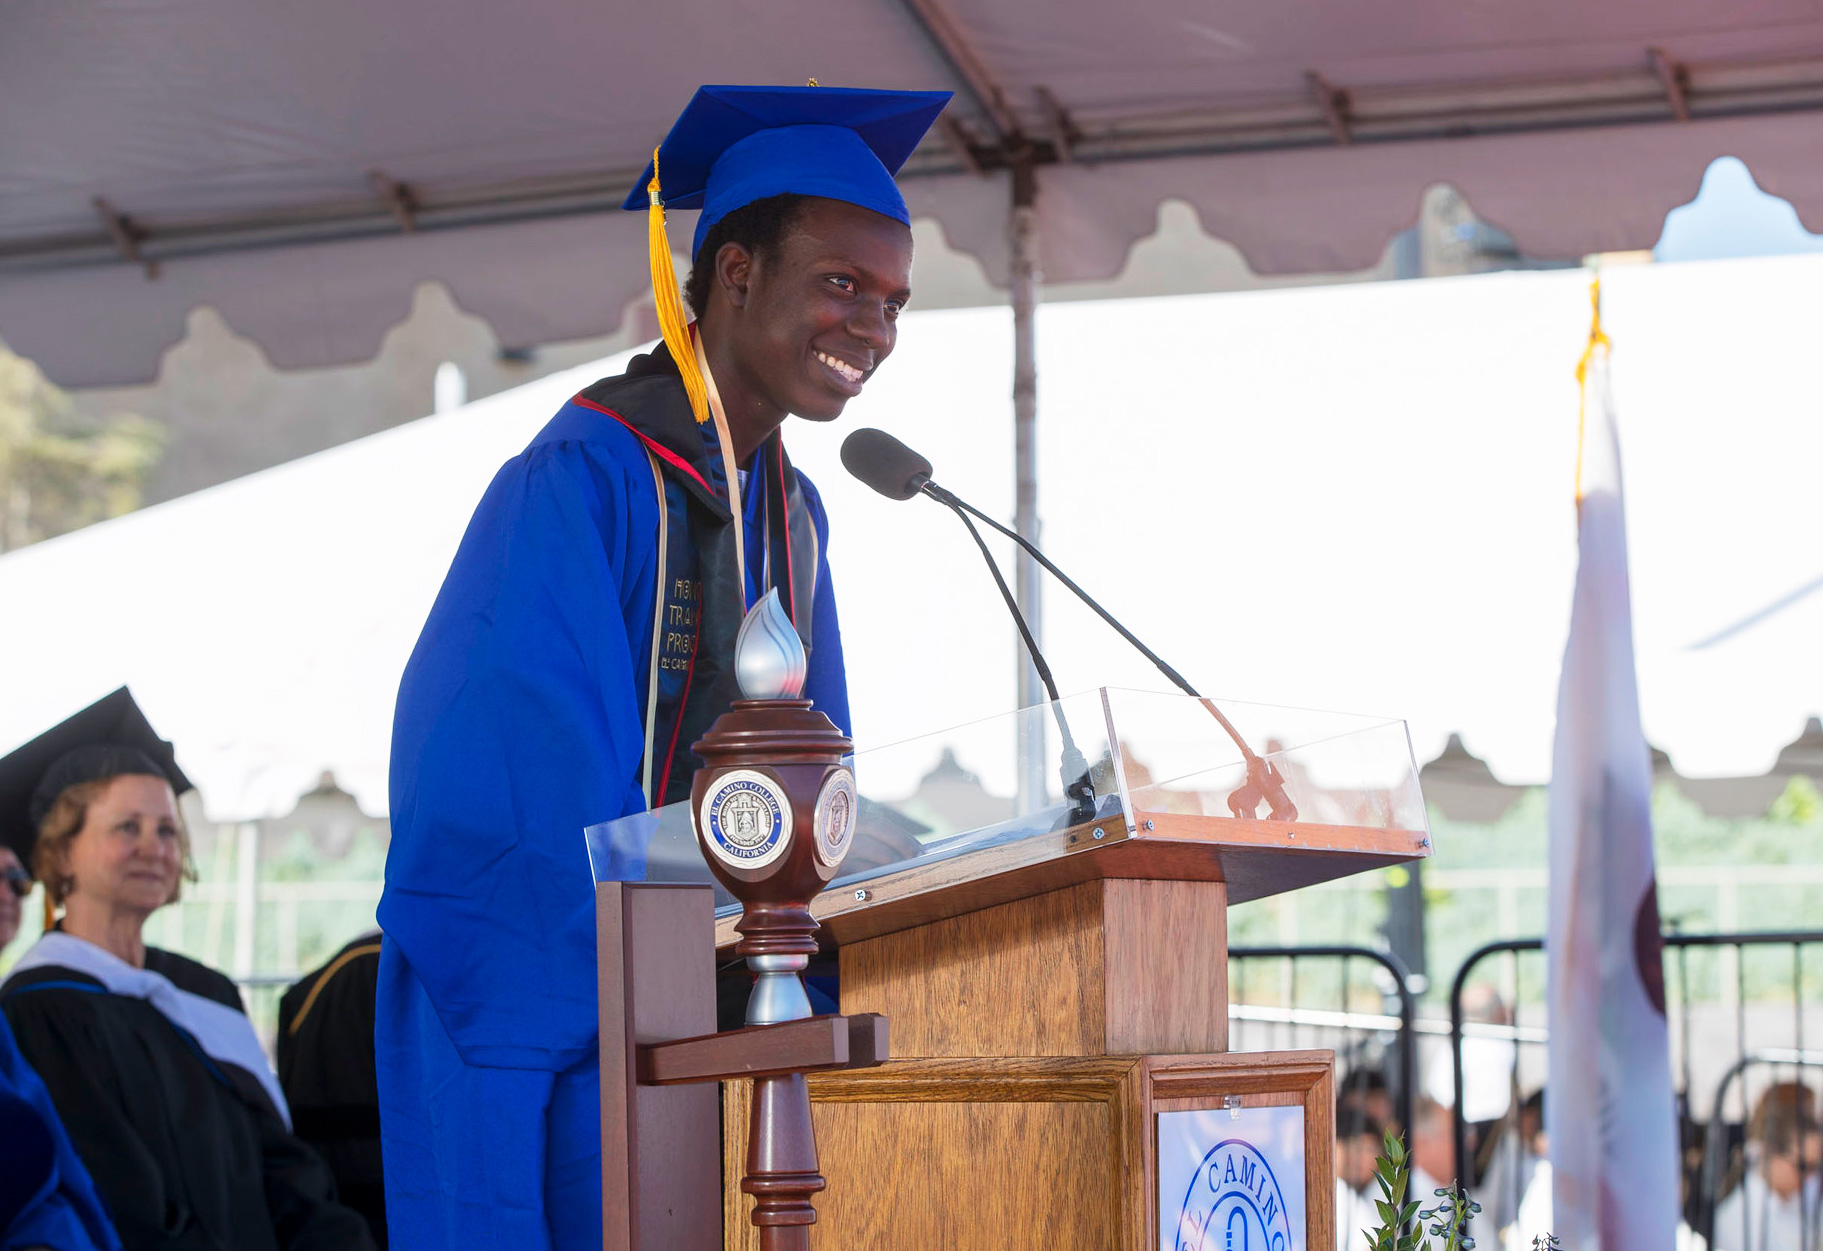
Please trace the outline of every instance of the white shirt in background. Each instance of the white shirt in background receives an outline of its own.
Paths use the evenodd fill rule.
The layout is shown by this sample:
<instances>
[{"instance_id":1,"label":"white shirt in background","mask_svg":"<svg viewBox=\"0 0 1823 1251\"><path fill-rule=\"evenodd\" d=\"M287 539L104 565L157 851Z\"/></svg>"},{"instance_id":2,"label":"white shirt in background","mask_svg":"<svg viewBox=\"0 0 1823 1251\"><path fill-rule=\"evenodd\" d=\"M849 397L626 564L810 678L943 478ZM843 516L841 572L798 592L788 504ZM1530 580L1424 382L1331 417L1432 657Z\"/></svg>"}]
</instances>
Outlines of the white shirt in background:
<instances>
[{"instance_id":1,"label":"white shirt in background","mask_svg":"<svg viewBox=\"0 0 1823 1251\"><path fill-rule=\"evenodd\" d=\"M1534 1163L1530 1179L1520 1200L1515 1219L1502 1232L1503 1251L1530 1251L1536 1237L1551 1231L1553 1198L1551 1163L1545 1159L1539 1159Z\"/></svg>"},{"instance_id":2,"label":"white shirt in background","mask_svg":"<svg viewBox=\"0 0 1823 1251\"><path fill-rule=\"evenodd\" d=\"M1749 1173L1742 1184L1720 1202L1716 1211L1711 1244L1715 1251L1801 1251L1805 1245L1803 1237L1803 1214L1808 1211L1814 1232L1818 1227L1820 1205L1823 1201L1817 1175L1810 1176L1801 1191L1785 1199L1774 1194L1756 1170ZM1818 1245L1813 1232L1812 1246Z\"/></svg>"},{"instance_id":3,"label":"white shirt in background","mask_svg":"<svg viewBox=\"0 0 1823 1251\"><path fill-rule=\"evenodd\" d=\"M1464 1119L1469 1123L1484 1123L1504 1117L1511 1106L1516 1046L1511 1040L1468 1035L1462 1041L1464 1089ZM1424 1092L1446 1109L1455 1105L1454 1060L1449 1048L1445 1047L1433 1055L1426 1067L1423 1084Z\"/></svg>"},{"instance_id":4,"label":"white shirt in background","mask_svg":"<svg viewBox=\"0 0 1823 1251\"><path fill-rule=\"evenodd\" d=\"M1379 1228L1379 1215L1374 1201L1379 1195L1378 1185L1370 1182L1371 1195L1356 1191L1338 1176L1335 1183L1335 1211L1336 1251L1368 1251L1372 1243L1366 1230Z\"/></svg>"}]
</instances>

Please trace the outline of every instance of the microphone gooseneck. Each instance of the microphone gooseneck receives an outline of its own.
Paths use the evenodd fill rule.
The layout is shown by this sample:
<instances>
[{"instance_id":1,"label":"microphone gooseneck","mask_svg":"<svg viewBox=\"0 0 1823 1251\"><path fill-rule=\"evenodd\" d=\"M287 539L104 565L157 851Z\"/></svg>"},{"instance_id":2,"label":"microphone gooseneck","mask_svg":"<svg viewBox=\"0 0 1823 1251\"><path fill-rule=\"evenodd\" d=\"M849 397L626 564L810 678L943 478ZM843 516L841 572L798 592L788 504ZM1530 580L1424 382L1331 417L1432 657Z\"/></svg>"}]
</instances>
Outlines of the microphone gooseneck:
<instances>
[{"instance_id":1,"label":"microphone gooseneck","mask_svg":"<svg viewBox=\"0 0 1823 1251\"><path fill-rule=\"evenodd\" d=\"M972 515L1017 544L1145 657L1176 687L1196 699L1215 718L1243 755L1249 781L1228 797L1230 810L1236 816L1254 816L1261 801L1266 802L1274 819L1295 822L1298 810L1285 791L1283 778L1274 766L1257 755L1222 711L1120 622L1026 538L934 482L930 462L886 432L871 429L854 431L843 445L842 460L852 474L889 498L907 499L920 492L954 510L965 522ZM1036 662L1054 703L1058 697L1042 662ZM1020 630L1035 658L1037 651L1021 617ZM850 445L857 447L854 461L850 461ZM1002 593L1014 604L1002 581Z\"/></svg>"},{"instance_id":2,"label":"microphone gooseneck","mask_svg":"<svg viewBox=\"0 0 1823 1251\"><path fill-rule=\"evenodd\" d=\"M1003 575L975 525L961 508L954 508L956 515L972 537L987 564L996 586L1014 620L1020 636L1046 690L1059 731L1062 746L1060 775L1065 796L1071 806L1069 824L1074 825L1092 821L1095 816L1095 795L1087 761L1074 739L1062 709L1060 696L1050 669Z\"/></svg>"},{"instance_id":3,"label":"microphone gooseneck","mask_svg":"<svg viewBox=\"0 0 1823 1251\"><path fill-rule=\"evenodd\" d=\"M1061 780L1065 797L1070 804L1069 825L1083 824L1095 818L1096 802L1089 767L1070 730L1052 672L990 550L962 504L944 492L936 497L950 507L978 547L1047 693L1061 739ZM902 501L932 491L930 462L892 436L876 429L857 429L844 440L840 454L844 467L855 477L889 498Z\"/></svg>"}]
</instances>

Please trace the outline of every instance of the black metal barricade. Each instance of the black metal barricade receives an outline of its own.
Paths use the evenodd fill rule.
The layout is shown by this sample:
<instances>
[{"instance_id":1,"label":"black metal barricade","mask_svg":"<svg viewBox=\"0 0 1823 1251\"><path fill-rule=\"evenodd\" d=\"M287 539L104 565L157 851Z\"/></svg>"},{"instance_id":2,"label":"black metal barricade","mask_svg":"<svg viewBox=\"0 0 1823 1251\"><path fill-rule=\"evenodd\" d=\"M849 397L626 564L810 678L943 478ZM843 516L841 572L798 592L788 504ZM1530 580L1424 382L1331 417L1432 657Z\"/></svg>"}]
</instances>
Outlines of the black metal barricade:
<instances>
[{"instance_id":1,"label":"black metal barricade","mask_svg":"<svg viewBox=\"0 0 1823 1251\"><path fill-rule=\"evenodd\" d=\"M1302 1035L1305 1045L1341 1042L1335 1048L1347 1069L1337 1077L1339 1090L1347 1084L1347 1072L1361 1066L1380 1068L1369 1056L1371 1045L1396 1051L1390 1088L1398 1124L1410 1126L1416 1089L1416 1004L1407 969L1393 954L1364 947L1340 946L1230 947L1230 1028L1233 1035L1256 1025L1269 1026L1275 1036L1268 1039L1267 1048L1298 1049ZM1235 979L1233 966L1266 961L1282 962L1286 970L1281 996L1283 1003L1265 1011L1245 1001L1246 979ZM1299 1003L1300 964L1340 961L1337 1007ZM1394 1013L1362 1013L1353 1011L1349 996L1353 963L1360 960L1384 974L1375 987L1396 1008ZM1231 1037L1230 1050L1252 1050L1243 1038Z\"/></svg>"},{"instance_id":2,"label":"black metal barricade","mask_svg":"<svg viewBox=\"0 0 1823 1251\"><path fill-rule=\"evenodd\" d=\"M1692 1230L1711 1243L1718 1203L1743 1174L1748 1121L1747 1075L1757 1070L1790 1071L1795 1081L1823 1071L1823 1052L1805 1049L1804 949L1823 944L1823 930L1664 935L1667 981L1678 990L1667 1002L1681 1057L1678 1095L1681 1159L1685 1184L1684 1218ZM1508 958L1510 985L1521 985L1521 957L1543 951L1543 940L1535 938L1492 942L1469 954L1457 972L1450 988L1450 1035L1455 1097L1451 1115L1458 1172L1469 1187L1479 1186L1494 1141L1515 1129L1519 1108L1519 1054L1522 1043L1545 1044L1545 1033L1510 1024L1465 1022L1464 995L1480 965L1499 956ZM1732 951L1735 1058L1706 1100L1695 1090L1690 955L1703 950ZM1775 1047L1752 1041L1748 1023L1747 950L1790 948L1789 998L1792 1047ZM1475 1034L1512 1040L1512 1102L1506 1119L1477 1127L1465 1119L1464 1038ZM1802 1251L1820 1251L1817 1204L1809 1179L1823 1169L1823 1160L1799 1154ZM1742 1119L1733 1122L1727 1115L1731 1094L1739 1100ZM1545 970L1538 968L1535 985L1542 993ZM1815 1107L1815 1090L1800 1101ZM1761 995L1759 1003L1777 1003L1776 997ZM1743 1242L1742 1247L1758 1251L1758 1244Z\"/></svg>"}]
</instances>

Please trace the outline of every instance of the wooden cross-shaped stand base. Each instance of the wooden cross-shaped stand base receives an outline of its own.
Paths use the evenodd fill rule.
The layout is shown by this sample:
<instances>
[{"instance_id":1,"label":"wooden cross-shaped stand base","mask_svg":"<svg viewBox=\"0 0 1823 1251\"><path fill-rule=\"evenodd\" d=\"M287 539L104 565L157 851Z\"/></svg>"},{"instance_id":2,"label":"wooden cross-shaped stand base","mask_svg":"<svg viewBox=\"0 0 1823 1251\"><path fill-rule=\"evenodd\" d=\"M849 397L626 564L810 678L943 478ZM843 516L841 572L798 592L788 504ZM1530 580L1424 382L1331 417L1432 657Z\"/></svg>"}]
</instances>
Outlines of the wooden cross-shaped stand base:
<instances>
[{"instance_id":1,"label":"wooden cross-shaped stand base","mask_svg":"<svg viewBox=\"0 0 1823 1251\"><path fill-rule=\"evenodd\" d=\"M754 1078L746 1170L740 1188L758 1199L752 1216L765 1251L808 1251L813 1196L823 1188L812 1130L806 1072L878 1066L889 1058L885 1016L828 1016L715 1033L714 924L711 889L707 887L606 883L597 886L602 1104L604 1251L716 1251L723 1245L719 1081Z\"/></svg>"}]
</instances>

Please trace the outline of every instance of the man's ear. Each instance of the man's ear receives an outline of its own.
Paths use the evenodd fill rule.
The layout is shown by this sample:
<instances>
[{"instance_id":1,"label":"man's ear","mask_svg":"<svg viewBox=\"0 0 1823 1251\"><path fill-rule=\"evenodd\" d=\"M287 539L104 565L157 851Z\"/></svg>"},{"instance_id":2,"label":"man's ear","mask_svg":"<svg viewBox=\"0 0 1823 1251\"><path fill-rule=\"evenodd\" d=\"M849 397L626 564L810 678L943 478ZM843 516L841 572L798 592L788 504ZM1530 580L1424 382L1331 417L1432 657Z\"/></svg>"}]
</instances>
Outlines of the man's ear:
<instances>
[{"instance_id":1,"label":"man's ear","mask_svg":"<svg viewBox=\"0 0 1823 1251\"><path fill-rule=\"evenodd\" d=\"M733 307L744 307L748 300L754 267L754 257L746 248L736 242L726 242L717 251L714 271L716 284Z\"/></svg>"}]
</instances>

